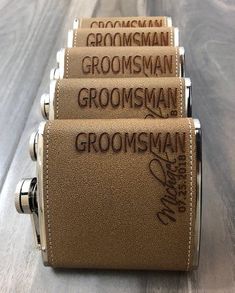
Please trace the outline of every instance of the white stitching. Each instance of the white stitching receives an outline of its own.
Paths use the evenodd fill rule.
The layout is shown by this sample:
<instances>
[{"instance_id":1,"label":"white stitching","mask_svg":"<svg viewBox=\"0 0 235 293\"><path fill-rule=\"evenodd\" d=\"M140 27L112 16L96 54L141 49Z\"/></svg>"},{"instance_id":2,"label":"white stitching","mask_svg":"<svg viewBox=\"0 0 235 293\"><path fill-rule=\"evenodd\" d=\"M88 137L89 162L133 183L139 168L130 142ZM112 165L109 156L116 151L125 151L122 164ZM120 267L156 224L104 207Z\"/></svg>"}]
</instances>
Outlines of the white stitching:
<instances>
[{"instance_id":1,"label":"white stitching","mask_svg":"<svg viewBox=\"0 0 235 293\"><path fill-rule=\"evenodd\" d=\"M188 119L189 123L189 130L190 130L189 134L190 138L190 152L189 150L190 156L190 191L189 214L189 232L188 249L187 266L187 270L189 270L190 266L191 251L192 237L192 216L193 210L192 206L193 202L193 187L192 180L193 174L192 176L193 171L192 166L192 130L191 119Z\"/></svg>"},{"instance_id":2,"label":"white stitching","mask_svg":"<svg viewBox=\"0 0 235 293\"><path fill-rule=\"evenodd\" d=\"M49 183L49 170L48 166L49 152L49 137L50 125L50 121L48 124L47 133L46 150L46 206L47 218L48 236L49 248L48 253L50 250L51 262L52 266L54 262L53 250L51 236L51 231L50 214L49 197L48 187Z\"/></svg>"},{"instance_id":3,"label":"white stitching","mask_svg":"<svg viewBox=\"0 0 235 293\"><path fill-rule=\"evenodd\" d=\"M74 39L73 47L76 47L77 45L77 30L75 30L75 34Z\"/></svg>"},{"instance_id":4,"label":"white stitching","mask_svg":"<svg viewBox=\"0 0 235 293\"><path fill-rule=\"evenodd\" d=\"M68 78L69 74L68 75L69 71L68 65L69 61L69 50L67 47L66 60L66 78Z\"/></svg>"},{"instance_id":5,"label":"white stitching","mask_svg":"<svg viewBox=\"0 0 235 293\"><path fill-rule=\"evenodd\" d=\"M177 47L175 48L176 52L176 77L178 77L178 48Z\"/></svg>"},{"instance_id":6,"label":"white stitching","mask_svg":"<svg viewBox=\"0 0 235 293\"><path fill-rule=\"evenodd\" d=\"M56 118L59 119L59 92L60 82L58 79L57 83L56 98Z\"/></svg>"},{"instance_id":7,"label":"white stitching","mask_svg":"<svg viewBox=\"0 0 235 293\"><path fill-rule=\"evenodd\" d=\"M170 33L170 42L171 46L174 46L173 41L173 28L171 28Z\"/></svg>"},{"instance_id":8,"label":"white stitching","mask_svg":"<svg viewBox=\"0 0 235 293\"><path fill-rule=\"evenodd\" d=\"M182 118L183 116L183 101L182 86L182 80L180 77L180 114Z\"/></svg>"}]
</instances>

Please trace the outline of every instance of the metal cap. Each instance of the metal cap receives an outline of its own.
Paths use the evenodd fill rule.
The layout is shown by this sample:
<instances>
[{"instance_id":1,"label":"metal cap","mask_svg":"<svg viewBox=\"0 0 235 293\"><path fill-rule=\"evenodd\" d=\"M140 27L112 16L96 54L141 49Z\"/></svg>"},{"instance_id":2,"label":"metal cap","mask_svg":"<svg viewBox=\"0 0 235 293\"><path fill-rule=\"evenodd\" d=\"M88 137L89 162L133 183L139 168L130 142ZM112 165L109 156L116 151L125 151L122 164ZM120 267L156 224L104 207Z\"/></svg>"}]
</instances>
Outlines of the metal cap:
<instances>
[{"instance_id":1,"label":"metal cap","mask_svg":"<svg viewBox=\"0 0 235 293\"><path fill-rule=\"evenodd\" d=\"M50 72L50 80L56 80L60 78L60 73L59 68L52 68Z\"/></svg>"},{"instance_id":2,"label":"metal cap","mask_svg":"<svg viewBox=\"0 0 235 293\"><path fill-rule=\"evenodd\" d=\"M180 69L179 75L180 77L184 77L185 75L185 52L184 47L177 47L179 48L180 64L179 71Z\"/></svg>"},{"instance_id":3,"label":"metal cap","mask_svg":"<svg viewBox=\"0 0 235 293\"><path fill-rule=\"evenodd\" d=\"M37 179L35 178L26 178L24 179L23 179L17 184L15 192L15 207L18 213L30 214L34 212L37 212L37 207L38 209L36 195Z\"/></svg>"},{"instance_id":4,"label":"metal cap","mask_svg":"<svg viewBox=\"0 0 235 293\"><path fill-rule=\"evenodd\" d=\"M36 161L37 159L37 150L38 136L38 132L36 131L37 132L33 132L30 137L29 142L29 150L30 156L33 161Z\"/></svg>"},{"instance_id":5,"label":"metal cap","mask_svg":"<svg viewBox=\"0 0 235 293\"><path fill-rule=\"evenodd\" d=\"M183 79L185 80L185 111L186 117L192 117L192 89L191 80L192 79L188 78Z\"/></svg>"},{"instance_id":6,"label":"metal cap","mask_svg":"<svg viewBox=\"0 0 235 293\"><path fill-rule=\"evenodd\" d=\"M56 61L59 65L60 62L61 56L61 50L59 50L58 52L57 50L56 57Z\"/></svg>"},{"instance_id":7,"label":"metal cap","mask_svg":"<svg viewBox=\"0 0 235 293\"><path fill-rule=\"evenodd\" d=\"M177 47L178 47L180 42L179 41L179 31L178 27L175 27L173 28L174 32L174 46Z\"/></svg>"},{"instance_id":8,"label":"metal cap","mask_svg":"<svg viewBox=\"0 0 235 293\"><path fill-rule=\"evenodd\" d=\"M74 31L73 30L69 30L68 33L67 47L70 48L74 47L73 46L73 39Z\"/></svg>"},{"instance_id":9,"label":"metal cap","mask_svg":"<svg viewBox=\"0 0 235 293\"><path fill-rule=\"evenodd\" d=\"M49 119L49 115L50 99L50 95L48 94L44 94L41 96L40 103L41 111L42 115L44 118L45 119Z\"/></svg>"},{"instance_id":10,"label":"metal cap","mask_svg":"<svg viewBox=\"0 0 235 293\"><path fill-rule=\"evenodd\" d=\"M168 27L172 27L172 18L171 17L167 17L167 25Z\"/></svg>"},{"instance_id":11,"label":"metal cap","mask_svg":"<svg viewBox=\"0 0 235 293\"><path fill-rule=\"evenodd\" d=\"M77 18L75 18L73 22L73 29L78 29L80 26L80 20Z\"/></svg>"}]
</instances>

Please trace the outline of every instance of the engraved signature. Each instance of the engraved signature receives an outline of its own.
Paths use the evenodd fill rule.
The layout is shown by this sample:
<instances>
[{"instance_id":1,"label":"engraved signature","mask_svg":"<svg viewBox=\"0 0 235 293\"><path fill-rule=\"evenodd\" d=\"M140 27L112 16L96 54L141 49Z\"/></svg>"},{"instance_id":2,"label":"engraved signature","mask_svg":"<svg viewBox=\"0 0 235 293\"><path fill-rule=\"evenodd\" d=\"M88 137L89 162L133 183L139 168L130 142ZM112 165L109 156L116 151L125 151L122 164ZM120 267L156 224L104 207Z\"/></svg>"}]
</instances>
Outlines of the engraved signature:
<instances>
[{"instance_id":1,"label":"engraved signature","mask_svg":"<svg viewBox=\"0 0 235 293\"><path fill-rule=\"evenodd\" d=\"M186 204L184 200L178 199L178 192L177 188L178 178L178 168L176 159L170 160L166 152L165 154L165 158L162 156L160 156L153 151L151 152L155 157L149 162L149 168L150 172L155 179L163 186L165 190L164 195L160 199L162 207L157 213L156 215L158 219L163 225L167 225L171 222L176 222L177 218L177 212L186 212Z\"/></svg>"},{"instance_id":2,"label":"engraved signature","mask_svg":"<svg viewBox=\"0 0 235 293\"><path fill-rule=\"evenodd\" d=\"M146 108L150 113L145 116L145 119L150 118L155 118L157 117L162 118L164 119L169 118L169 114L165 114L165 116L164 116L160 107L158 110L158 114L156 109L156 111L155 111L146 105Z\"/></svg>"}]
</instances>

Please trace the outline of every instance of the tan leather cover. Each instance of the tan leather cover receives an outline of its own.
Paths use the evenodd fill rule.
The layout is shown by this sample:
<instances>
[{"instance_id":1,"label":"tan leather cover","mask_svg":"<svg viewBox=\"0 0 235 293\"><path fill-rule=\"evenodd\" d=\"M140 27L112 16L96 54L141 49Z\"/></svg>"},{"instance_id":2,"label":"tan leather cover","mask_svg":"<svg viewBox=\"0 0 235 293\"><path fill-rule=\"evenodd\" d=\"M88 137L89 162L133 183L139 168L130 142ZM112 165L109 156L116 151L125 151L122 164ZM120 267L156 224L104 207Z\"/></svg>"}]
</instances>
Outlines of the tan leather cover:
<instances>
[{"instance_id":1,"label":"tan leather cover","mask_svg":"<svg viewBox=\"0 0 235 293\"><path fill-rule=\"evenodd\" d=\"M171 27L156 27L154 28L119 28L118 31L114 28L102 29L77 29L73 30L73 47L86 47L95 46L93 47L102 46L100 47L109 46L174 46L174 29Z\"/></svg>"},{"instance_id":2,"label":"tan leather cover","mask_svg":"<svg viewBox=\"0 0 235 293\"><path fill-rule=\"evenodd\" d=\"M64 78L84 78L125 77L171 77L180 76L181 72L180 71L181 59L179 55L179 47L75 47L65 49L63 74Z\"/></svg>"},{"instance_id":3,"label":"tan leather cover","mask_svg":"<svg viewBox=\"0 0 235 293\"><path fill-rule=\"evenodd\" d=\"M194 125L192 119L178 119L158 120L154 119L144 120L140 119L118 120L59 120L47 122L44 133L43 182L45 219L49 265L55 267L135 269L188 270L192 268L192 262L194 253L196 185L196 165Z\"/></svg>"},{"instance_id":4,"label":"tan leather cover","mask_svg":"<svg viewBox=\"0 0 235 293\"><path fill-rule=\"evenodd\" d=\"M157 27L168 26L167 21L167 17L162 16L152 17L139 17L136 16L132 17L111 17L89 18L81 18L80 21L80 27L85 28L96 28L115 27Z\"/></svg>"},{"instance_id":5,"label":"tan leather cover","mask_svg":"<svg viewBox=\"0 0 235 293\"><path fill-rule=\"evenodd\" d=\"M124 118L171 118L184 117L188 114L185 108L185 80L182 78L175 77L173 78L136 78L104 79L66 79L58 80L55 87L54 104L54 117L48 117L51 119L71 119Z\"/></svg>"}]
</instances>

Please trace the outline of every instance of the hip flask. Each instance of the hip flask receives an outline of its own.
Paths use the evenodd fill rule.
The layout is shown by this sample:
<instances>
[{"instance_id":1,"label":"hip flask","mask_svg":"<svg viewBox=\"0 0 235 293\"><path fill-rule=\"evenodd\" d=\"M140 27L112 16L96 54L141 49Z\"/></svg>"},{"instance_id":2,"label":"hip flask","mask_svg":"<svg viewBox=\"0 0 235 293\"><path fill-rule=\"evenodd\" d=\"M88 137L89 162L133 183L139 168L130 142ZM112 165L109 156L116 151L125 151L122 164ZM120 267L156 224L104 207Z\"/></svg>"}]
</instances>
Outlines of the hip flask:
<instances>
[{"instance_id":1,"label":"hip flask","mask_svg":"<svg viewBox=\"0 0 235 293\"><path fill-rule=\"evenodd\" d=\"M152 119L66 120L58 120L40 123L36 148L37 157L37 177L32 179L24 179L17 185L15 201L18 212L32 215L37 244L41 251L44 264L54 267L71 268L172 270L191 270L197 267L199 256L201 208L201 134L199 121L191 118L160 120Z\"/></svg>"},{"instance_id":2,"label":"hip flask","mask_svg":"<svg viewBox=\"0 0 235 293\"><path fill-rule=\"evenodd\" d=\"M178 28L174 27L158 27L154 28L119 28L118 30L114 28L98 29L92 29L81 28L68 31L68 47L105 47L122 46L126 47L131 46L171 46L175 47L179 46L179 32Z\"/></svg>"},{"instance_id":3,"label":"hip flask","mask_svg":"<svg viewBox=\"0 0 235 293\"><path fill-rule=\"evenodd\" d=\"M62 49L57 53L57 58L58 68L52 69L50 76L51 79L76 78L118 78L141 77L184 77L184 47L173 47L162 47L77 47Z\"/></svg>"},{"instance_id":4,"label":"hip flask","mask_svg":"<svg viewBox=\"0 0 235 293\"><path fill-rule=\"evenodd\" d=\"M173 78L116 78L110 79L106 78L98 79L70 79L52 80L50 84L50 93L42 95L41 100L41 111L44 118L49 120L60 119L90 119L101 118L105 119L128 118L157 118L161 119L172 118L191 117L192 110L191 83L190 78L171 77Z\"/></svg>"},{"instance_id":5,"label":"hip flask","mask_svg":"<svg viewBox=\"0 0 235 293\"><path fill-rule=\"evenodd\" d=\"M162 16L148 17L140 17L137 16L133 17L109 17L87 18L77 18L74 20L73 27L74 29L83 28L91 28L89 29L98 28L119 28L126 27L124 28L146 27L163 27L172 26L172 21L171 17Z\"/></svg>"}]
</instances>

